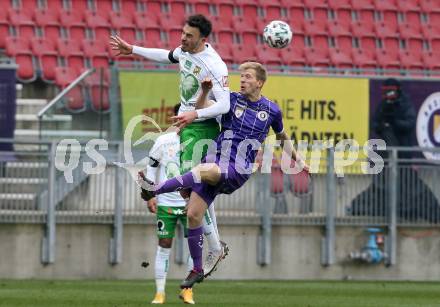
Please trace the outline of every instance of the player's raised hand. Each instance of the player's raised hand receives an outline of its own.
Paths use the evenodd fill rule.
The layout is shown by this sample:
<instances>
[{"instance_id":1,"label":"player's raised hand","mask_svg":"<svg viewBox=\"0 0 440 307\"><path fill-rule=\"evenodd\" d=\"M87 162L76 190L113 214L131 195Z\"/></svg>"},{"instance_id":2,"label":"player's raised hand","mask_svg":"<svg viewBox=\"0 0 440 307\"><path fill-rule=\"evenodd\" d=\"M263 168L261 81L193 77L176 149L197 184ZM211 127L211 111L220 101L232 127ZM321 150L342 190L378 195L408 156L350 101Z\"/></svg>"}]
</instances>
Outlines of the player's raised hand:
<instances>
[{"instance_id":1,"label":"player's raised hand","mask_svg":"<svg viewBox=\"0 0 440 307\"><path fill-rule=\"evenodd\" d=\"M177 127L180 130L184 128L186 126L194 121L197 117L198 116L196 111L187 111L189 112L184 112L176 116L171 117L175 122L173 125Z\"/></svg>"},{"instance_id":2,"label":"player's raised hand","mask_svg":"<svg viewBox=\"0 0 440 307\"><path fill-rule=\"evenodd\" d=\"M213 85L212 80L208 78L205 78L201 83L202 90L204 91L208 91L212 89Z\"/></svg>"},{"instance_id":3,"label":"player's raised hand","mask_svg":"<svg viewBox=\"0 0 440 307\"><path fill-rule=\"evenodd\" d=\"M112 48L112 50L116 50L119 52L115 55L117 56L121 55L128 55L132 54L133 48L133 46L129 44L118 36L119 35L113 35L115 36L110 36L110 44Z\"/></svg>"}]
</instances>

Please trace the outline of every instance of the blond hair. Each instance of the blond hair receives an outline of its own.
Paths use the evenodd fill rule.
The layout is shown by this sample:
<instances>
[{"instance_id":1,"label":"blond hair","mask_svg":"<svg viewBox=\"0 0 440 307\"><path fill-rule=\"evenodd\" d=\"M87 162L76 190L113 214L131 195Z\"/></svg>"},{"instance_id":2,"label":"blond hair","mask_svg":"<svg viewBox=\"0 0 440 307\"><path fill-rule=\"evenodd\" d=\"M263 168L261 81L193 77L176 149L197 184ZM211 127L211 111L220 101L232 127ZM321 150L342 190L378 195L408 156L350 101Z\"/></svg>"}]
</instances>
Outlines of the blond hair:
<instances>
[{"instance_id":1,"label":"blond hair","mask_svg":"<svg viewBox=\"0 0 440 307\"><path fill-rule=\"evenodd\" d=\"M265 82L267 78L267 73L266 69L261 63L249 61L250 62L246 62L242 63L239 67L240 72L241 71L249 69L253 69L256 73L256 78L257 80Z\"/></svg>"}]
</instances>

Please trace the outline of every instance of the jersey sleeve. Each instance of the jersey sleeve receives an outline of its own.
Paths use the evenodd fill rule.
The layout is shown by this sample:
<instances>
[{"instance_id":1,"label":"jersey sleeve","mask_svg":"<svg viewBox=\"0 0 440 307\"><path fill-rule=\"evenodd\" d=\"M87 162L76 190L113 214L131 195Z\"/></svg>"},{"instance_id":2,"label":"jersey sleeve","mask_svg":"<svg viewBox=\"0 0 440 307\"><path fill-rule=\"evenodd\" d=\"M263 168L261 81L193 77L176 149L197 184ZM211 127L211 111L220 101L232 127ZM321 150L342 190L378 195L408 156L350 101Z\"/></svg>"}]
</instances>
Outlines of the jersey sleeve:
<instances>
[{"instance_id":1,"label":"jersey sleeve","mask_svg":"<svg viewBox=\"0 0 440 307\"><path fill-rule=\"evenodd\" d=\"M210 95L215 97L216 103L206 108L200 109L196 111L199 118L211 118L228 112L230 108L230 93L228 79L228 71L226 65L222 63L212 71L206 76L212 80L213 86Z\"/></svg>"},{"instance_id":2,"label":"jersey sleeve","mask_svg":"<svg viewBox=\"0 0 440 307\"><path fill-rule=\"evenodd\" d=\"M170 51L168 55L168 59L169 59L171 63L179 63L179 59L180 55L182 52L181 47L178 47Z\"/></svg>"},{"instance_id":3,"label":"jersey sleeve","mask_svg":"<svg viewBox=\"0 0 440 307\"><path fill-rule=\"evenodd\" d=\"M282 133L284 130L282 116L282 112L277 106L277 108L275 111L273 120L271 124L272 129L273 129L276 134Z\"/></svg>"}]
</instances>

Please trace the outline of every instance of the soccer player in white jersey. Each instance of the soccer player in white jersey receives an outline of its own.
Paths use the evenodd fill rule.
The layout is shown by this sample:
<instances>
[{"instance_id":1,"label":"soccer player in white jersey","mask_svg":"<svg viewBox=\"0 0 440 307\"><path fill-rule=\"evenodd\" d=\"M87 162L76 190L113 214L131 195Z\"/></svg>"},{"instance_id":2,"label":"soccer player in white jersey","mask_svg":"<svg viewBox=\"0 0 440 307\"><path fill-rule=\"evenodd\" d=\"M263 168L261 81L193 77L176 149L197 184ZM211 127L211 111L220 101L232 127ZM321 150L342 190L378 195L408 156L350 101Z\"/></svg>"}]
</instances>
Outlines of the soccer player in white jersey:
<instances>
[{"instance_id":1,"label":"soccer player in white jersey","mask_svg":"<svg viewBox=\"0 0 440 307\"><path fill-rule=\"evenodd\" d=\"M212 28L211 22L203 15L193 15L187 19L182 30L181 45L173 50L168 50L153 48L145 48L131 45L117 36L112 36L110 44L113 50L118 50L120 54L127 55L134 54L139 55L151 60L163 63L179 63L180 71L180 107L177 119L178 127L182 129L180 133L180 141L186 145L181 154L181 173L188 171L194 166L193 157L193 148L198 140L207 139L215 139L220 132L218 123L215 119L216 116L226 113L230 107L230 93L228 83L228 71L226 65L216 51L207 42L207 38L211 32ZM207 257L204 262L205 277L213 272L221 259L227 255L228 247L218 239L218 234L214 206L210 205L208 217L204 220L214 226L217 240L211 240ZM217 102L206 108L195 110L197 99L201 92L201 82L206 78L211 79L213 84L210 95ZM201 156L206 155L206 146ZM205 228L205 234L210 232Z\"/></svg>"},{"instance_id":2,"label":"soccer player in white jersey","mask_svg":"<svg viewBox=\"0 0 440 307\"><path fill-rule=\"evenodd\" d=\"M185 207L186 203L178 191L164 194L151 199L147 203L149 211L156 214L157 231L158 243L155 260L155 272L156 294L151 304L165 304L165 291L166 279L169 268L170 258L170 254L176 226L178 221L184 226L185 237L187 234L187 219ZM152 147L149 152L149 163L146 170L146 177L153 182L160 182L176 175L180 174L180 138L176 132L169 132L159 136ZM192 288L181 292L179 296L185 303L194 304ZM176 114L180 105L175 105L175 114ZM191 262L191 258L187 259Z\"/></svg>"}]
</instances>

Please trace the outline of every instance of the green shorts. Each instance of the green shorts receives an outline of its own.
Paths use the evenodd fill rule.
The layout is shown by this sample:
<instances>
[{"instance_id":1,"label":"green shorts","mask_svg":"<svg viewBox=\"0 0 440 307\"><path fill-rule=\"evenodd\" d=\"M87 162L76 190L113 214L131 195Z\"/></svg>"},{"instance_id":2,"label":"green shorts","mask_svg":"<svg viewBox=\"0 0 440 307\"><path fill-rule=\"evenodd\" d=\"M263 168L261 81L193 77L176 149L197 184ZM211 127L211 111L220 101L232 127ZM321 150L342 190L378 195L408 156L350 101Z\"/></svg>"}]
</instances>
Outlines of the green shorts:
<instances>
[{"instance_id":1,"label":"green shorts","mask_svg":"<svg viewBox=\"0 0 440 307\"><path fill-rule=\"evenodd\" d=\"M208 139L213 140L217 137L220 131L219 125L215 119L209 119L201 122L194 122L187 126L181 131L180 136L180 142L183 143L189 141L181 152L180 160L181 164L181 174L185 173L201 161L193 161L193 154L194 146L198 140L204 139ZM203 146L203 149L201 157L205 156L207 152L208 146Z\"/></svg>"},{"instance_id":2,"label":"green shorts","mask_svg":"<svg viewBox=\"0 0 440 307\"><path fill-rule=\"evenodd\" d=\"M157 217L157 235L159 239L166 238L173 238L175 234L175 229L178 219L184 227L184 232L185 238L187 235L187 217L184 210L185 208L184 206L180 207L173 207L158 205L157 208L156 219Z\"/></svg>"}]
</instances>

